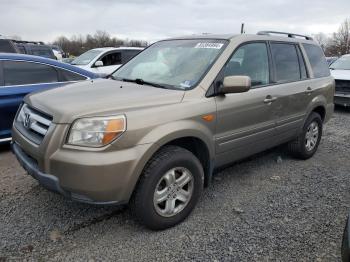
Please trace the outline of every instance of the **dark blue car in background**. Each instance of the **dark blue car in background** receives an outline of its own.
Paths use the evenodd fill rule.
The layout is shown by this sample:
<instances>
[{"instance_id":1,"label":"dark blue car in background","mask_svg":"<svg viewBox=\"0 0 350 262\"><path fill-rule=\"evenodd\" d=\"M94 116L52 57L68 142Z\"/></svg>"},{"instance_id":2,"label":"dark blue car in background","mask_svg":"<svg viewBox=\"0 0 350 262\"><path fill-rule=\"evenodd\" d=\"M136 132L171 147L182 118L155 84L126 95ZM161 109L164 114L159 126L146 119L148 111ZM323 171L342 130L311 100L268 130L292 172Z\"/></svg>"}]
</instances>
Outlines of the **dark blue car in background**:
<instances>
[{"instance_id":1,"label":"dark blue car in background","mask_svg":"<svg viewBox=\"0 0 350 262\"><path fill-rule=\"evenodd\" d=\"M29 93L36 91L53 88L65 85L69 83L97 78L98 75L68 64L58 62L54 60L36 56L18 54L0 53L0 144L11 140L11 131L12 123L18 108L24 96Z\"/></svg>"}]
</instances>

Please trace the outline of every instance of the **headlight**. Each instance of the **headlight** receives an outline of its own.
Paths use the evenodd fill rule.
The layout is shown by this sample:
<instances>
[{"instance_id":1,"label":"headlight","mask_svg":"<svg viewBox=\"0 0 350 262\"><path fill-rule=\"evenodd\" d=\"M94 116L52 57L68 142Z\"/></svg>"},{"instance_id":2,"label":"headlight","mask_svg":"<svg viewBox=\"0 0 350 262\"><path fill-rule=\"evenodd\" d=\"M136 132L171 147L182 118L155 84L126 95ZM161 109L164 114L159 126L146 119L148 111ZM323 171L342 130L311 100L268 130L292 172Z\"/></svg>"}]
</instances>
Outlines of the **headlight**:
<instances>
[{"instance_id":1,"label":"headlight","mask_svg":"<svg viewBox=\"0 0 350 262\"><path fill-rule=\"evenodd\" d=\"M70 129L67 141L68 144L81 146L92 147L101 147L106 145L110 143L121 135L126 129L126 119L124 115L108 117L102 117L84 118L76 120L72 125Z\"/></svg>"}]
</instances>

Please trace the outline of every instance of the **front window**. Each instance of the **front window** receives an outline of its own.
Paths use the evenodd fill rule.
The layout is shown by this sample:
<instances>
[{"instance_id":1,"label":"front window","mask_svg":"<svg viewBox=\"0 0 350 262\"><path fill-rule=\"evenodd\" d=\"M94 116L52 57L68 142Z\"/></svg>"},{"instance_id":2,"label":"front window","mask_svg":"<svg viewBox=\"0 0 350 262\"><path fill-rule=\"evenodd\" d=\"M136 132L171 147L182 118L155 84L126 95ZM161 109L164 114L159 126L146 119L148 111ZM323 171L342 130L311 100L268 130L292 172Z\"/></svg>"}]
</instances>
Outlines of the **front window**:
<instances>
[{"instance_id":1,"label":"front window","mask_svg":"<svg viewBox=\"0 0 350 262\"><path fill-rule=\"evenodd\" d=\"M342 57L337 60L333 63L331 65L331 69L346 70L350 70L350 56L346 56L348 57Z\"/></svg>"},{"instance_id":2,"label":"front window","mask_svg":"<svg viewBox=\"0 0 350 262\"><path fill-rule=\"evenodd\" d=\"M242 46L237 49L229 61L226 65L224 69L224 76L231 76L240 75L249 76L251 79L252 86L259 86L266 85L270 82L269 75L269 64L267 46L265 43L250 43Z\"/></svg>"},{"instance_id":3,"label":"front window","mask_svg":"<svg viewBox=\"0 0 350 262\"><path fill-rule=\"evenodd\" d=\"M74 65L86 65L88 64L97 56L103 52L100 50L90 50L86 52L74 59L71 64Z\"/></svg>"},{"instance_id":4,"label":"front window","mask_svg":"<svg viewBox=\"0 0 350 262\"><path fill-rule=\"evenodd\" d=\"M176 89L187 90L192 88L200 81L203 76L215 61L226 45L227 40L203 39L198 39L194 40L171 40L158 42L146 49L114 73L111 77L117 80L128 81L134 81L139 80L138 83L152 83L159 86Z\"/></svg>"}]
</instances>

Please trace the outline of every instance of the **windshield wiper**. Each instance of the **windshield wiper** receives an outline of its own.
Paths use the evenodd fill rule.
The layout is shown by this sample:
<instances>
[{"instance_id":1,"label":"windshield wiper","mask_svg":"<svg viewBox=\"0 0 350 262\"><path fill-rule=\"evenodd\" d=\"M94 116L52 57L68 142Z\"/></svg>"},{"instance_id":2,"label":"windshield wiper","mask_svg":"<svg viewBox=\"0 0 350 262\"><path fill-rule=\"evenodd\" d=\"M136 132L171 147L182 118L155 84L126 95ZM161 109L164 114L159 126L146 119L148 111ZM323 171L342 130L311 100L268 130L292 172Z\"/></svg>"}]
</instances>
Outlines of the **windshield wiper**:
<instances>
[{"instance_id":1,"label":"windshield wiper","mask_svg":"<svg viewBox=\"0 0 350 262\"><path fill-rule=\"evenodd\" d=\"M124 78L120 80L126 82L131 82L141 85L147 85L159 88L169 89L170 88L171 90L171 86L167 85L154 83L152 82L144 81L144 80L139 78L135 79L128 79Z\"/></svg>"},{"instance_id":2,"label":"windshield wiper","mask_svg":"<svg viewBox=\"0 0 350 262\"><path fill-rule=\"evenodd\" d=\"M109 75L105 75L104 78L108 79L117 80L119 79L115 78L112 74L107 74Z\"/></svg>"}]
</instances>

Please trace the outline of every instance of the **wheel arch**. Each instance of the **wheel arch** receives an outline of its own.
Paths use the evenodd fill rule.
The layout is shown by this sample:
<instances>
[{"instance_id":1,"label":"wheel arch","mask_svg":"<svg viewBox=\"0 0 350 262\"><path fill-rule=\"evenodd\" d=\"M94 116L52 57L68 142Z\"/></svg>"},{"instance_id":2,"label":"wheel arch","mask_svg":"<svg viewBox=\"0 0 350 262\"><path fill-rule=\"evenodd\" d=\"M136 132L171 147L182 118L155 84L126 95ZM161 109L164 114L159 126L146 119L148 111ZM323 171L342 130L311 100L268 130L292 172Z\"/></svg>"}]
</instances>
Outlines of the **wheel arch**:
<instances>
[{"instance_id":1,"label":"wheel arch","mask_svg":"<svg viewBox=\"0 0 350 262\"><path fill-rule=\"evenodd\" d=\"M326 107L322 105L319 105L314 108L313 109L311 112L311 113L314 112L318 113L321 117L323 123L324 122L326 115Z\"/></svg>"},{"instance_id":2,"label":"wheel arch","mask_svg":"<svg viewBox=\"0 0 350 262\"><path fill-rule=\"evenodd\" d=\"M311 102L308 107L306 111L306 114L302 126L304 126L307 120L311 113L315 112L319 114L321 117L323 123L326 119L327 113L327 101L325 97L323 96L316 96Z\"/></svg>"},{"instance_id":3,"label":"wheel arch","mask_svg":"<svg viewBox=\"0 0 350 262\"><path fill-rule=\"evenodd\" d=\"M134 192L141 177L144 169L147 164L156 153L164 147L169 145L178 146L186 149L193 153L197 157L201 163L203 167L204 175L204 185L207 186L210 184L214 167L214 146L209 143L208 139L203 138L203 134L201 134L192 130L188 133L175 133L169 134L150 146L146 153L142 156L135 170L135 179L133 179L131 186L130 199Z\"/></svg>"}]
</instances>

